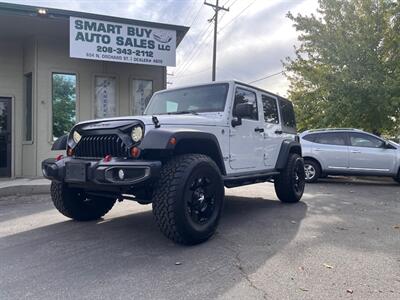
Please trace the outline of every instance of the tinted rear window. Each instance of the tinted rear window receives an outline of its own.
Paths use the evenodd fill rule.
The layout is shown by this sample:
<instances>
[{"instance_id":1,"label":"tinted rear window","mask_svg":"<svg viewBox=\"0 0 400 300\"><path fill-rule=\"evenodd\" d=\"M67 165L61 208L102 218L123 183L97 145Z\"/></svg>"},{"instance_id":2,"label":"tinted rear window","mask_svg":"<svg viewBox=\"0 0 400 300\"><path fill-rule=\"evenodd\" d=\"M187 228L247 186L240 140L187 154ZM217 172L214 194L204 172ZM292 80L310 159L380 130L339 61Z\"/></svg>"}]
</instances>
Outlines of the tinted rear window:
<instances>
[{"instance_id":1,"label":"tinted rear window","mask_svg":"<svg viewBox=\"0 0 400 300\"><path fill-rule=\"evenodd\" d=\"M345 133L339 132L327 132L329 133L324 133L312 134L311 137L313 142L321 144L336 145L342 145L342 146L346 145L346 138Z\"/></svg>"},{"instance_id":2,"label":"tinted rear window","mask_svg":"<svg viewBox=\"0 0 400 300\"><path fill-rule=\"evenodd\" d=\"M306 135L302 138L307 141L313 142L316 134L307 134L309 135Z\"/></svg>"},{"instance_id":3,"label":"tinted rear window","mask_svg":"<svg viewBox=\"0 0 400 300\"><path fill-rule=\"evenodd\" d=\"M288 100L280 99L279 104L280 102L280 107L282 119L282 122L283 126L289 127L292 128L296 128L296 124L294 111L292 103L289 101Z\"/></svg>"}]
</instances>

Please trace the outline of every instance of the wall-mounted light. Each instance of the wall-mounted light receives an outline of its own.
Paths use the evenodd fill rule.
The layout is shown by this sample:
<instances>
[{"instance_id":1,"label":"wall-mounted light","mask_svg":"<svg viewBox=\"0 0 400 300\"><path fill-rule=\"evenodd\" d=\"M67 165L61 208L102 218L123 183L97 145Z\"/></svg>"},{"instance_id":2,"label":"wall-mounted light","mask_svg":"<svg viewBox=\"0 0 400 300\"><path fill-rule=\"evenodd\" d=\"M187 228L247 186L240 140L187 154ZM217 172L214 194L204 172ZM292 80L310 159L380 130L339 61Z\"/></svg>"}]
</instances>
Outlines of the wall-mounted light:
<instances>
[{"instance_id":1,"label":"wall-mounted light","mask_svg":"<svg viewBox=\"0 0 400 300\"><path fill-rule=\"evenodd\" d=\"M47 14L47 9L43 8L38 8L38 10L37 11L39 15L43 16Z\"/></svg>"}]
</instances>

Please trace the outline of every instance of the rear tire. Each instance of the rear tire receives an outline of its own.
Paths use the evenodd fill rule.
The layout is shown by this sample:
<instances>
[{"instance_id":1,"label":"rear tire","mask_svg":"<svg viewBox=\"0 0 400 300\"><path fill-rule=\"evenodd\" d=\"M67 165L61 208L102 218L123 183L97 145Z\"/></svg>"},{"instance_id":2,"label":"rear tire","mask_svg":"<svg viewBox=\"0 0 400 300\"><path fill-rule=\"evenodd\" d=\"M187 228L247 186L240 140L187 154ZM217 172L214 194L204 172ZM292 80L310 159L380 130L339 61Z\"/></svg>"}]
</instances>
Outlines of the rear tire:
<instances>
[{"instance_id":1,"label":"rear tire","mask_svg":"<svg viewBox=\"0 0 400 300\"><path fill-rule=\"evenodd\" d=\"M294 203L298 202L301 198L304 192L305 182L305 176L304 163L303 158L299 155L294 153L290 153L288 159L287 165L275 179L274 181L275 191L277 196L281 202L288 203Z\"/></svg>"},{"instance_id":2,"label":"rear tire","mask_svg":"<svg viewBox=\"0 0 400 300\"><path fill-rule=\"evenodd\" d=\"M70 189L67 185L62 183L52 182L51 185L51 197L54 204L58 211L67 217L79 221L87 221L99 219L105 215L113 206L116 200L117 199L98 197L92 197L88 198L85 193L77 189Z\"/></svg>"},{"instance_id":3,"label":"rear tire","mask_svg":"<svg viewBox=\"0 0 400 300\"><path fill-rule=\"evenodd\" d=\"M219 169L213 160L207 156L200 154L185 154L173 158L162 167L160 178L155 188L153 196L153 212L157 223L162 233L171 240L177 243L190 245L201 243L207 240L215 233L220 217L223 205L224 191L224 187L221 175Z\"/></svg>"},{"instance_id":4,"label":"rear tire","mask_svg":"<svg viewBox=\"0 0 400 300\"><path fill-rule=\"evenodd\" d=\"M321 169L318 163L312 160L306 159L304 160L305 174L305 179L306 183L313 183L317 181L319 177L320 179L321 177Z\"/></svg>"}]
</instances>

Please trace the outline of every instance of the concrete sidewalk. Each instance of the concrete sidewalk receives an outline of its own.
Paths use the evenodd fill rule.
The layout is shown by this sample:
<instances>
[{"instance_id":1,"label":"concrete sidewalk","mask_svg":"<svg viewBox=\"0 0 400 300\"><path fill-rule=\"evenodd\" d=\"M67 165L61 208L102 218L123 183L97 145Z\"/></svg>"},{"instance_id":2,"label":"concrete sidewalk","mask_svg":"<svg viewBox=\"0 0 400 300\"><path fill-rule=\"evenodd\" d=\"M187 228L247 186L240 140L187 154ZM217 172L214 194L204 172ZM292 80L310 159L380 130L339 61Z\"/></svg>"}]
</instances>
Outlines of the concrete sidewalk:
<instances>
[{"instance_id":1,"label":"concrete sidewalk","mask_svg":"<svg viewBox=\"0 0 400 300\"><path fill-rule=\"evenodd\" d=\"M0 180L0 200L1 197L17 195L44 194L48 194L50 190L50 181L41 177L36 178L24 178L10 179Z\"/></svg>"}]
</instances>

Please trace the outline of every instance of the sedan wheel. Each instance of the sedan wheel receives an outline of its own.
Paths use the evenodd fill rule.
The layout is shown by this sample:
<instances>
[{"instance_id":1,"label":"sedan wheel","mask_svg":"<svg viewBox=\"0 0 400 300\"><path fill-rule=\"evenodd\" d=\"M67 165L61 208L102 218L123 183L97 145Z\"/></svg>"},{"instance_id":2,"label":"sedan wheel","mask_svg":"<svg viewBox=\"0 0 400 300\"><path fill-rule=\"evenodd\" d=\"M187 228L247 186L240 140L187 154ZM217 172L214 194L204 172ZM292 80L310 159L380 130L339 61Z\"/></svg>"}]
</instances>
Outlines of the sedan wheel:
<instances>
[{"instance_id":1,"label":"sedan wheel","mask_svg":"<svg viewBox=\"0 0 400 300\"><path fill-rule=\"evenodd\" d=\"M321 174L321 171L319 166L317 162L311 160L307 160L307 158L304 163L305 179L306 182L308 183L312 183L317 181Z\"/></svg>"},{"instance_id":2,"label":"sedan wheel","mask_svg":"<svg viewBox=\"0 0 400 300\"><path fill-rule=\"evenodd\" d=\"M306 180L311 180L315 177L316 173L316 172L315 168L311 165L309 164L305 164L305 176Z\"/></svg>"}]
</instances>

